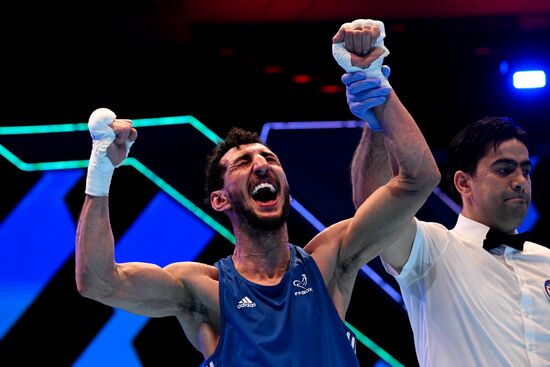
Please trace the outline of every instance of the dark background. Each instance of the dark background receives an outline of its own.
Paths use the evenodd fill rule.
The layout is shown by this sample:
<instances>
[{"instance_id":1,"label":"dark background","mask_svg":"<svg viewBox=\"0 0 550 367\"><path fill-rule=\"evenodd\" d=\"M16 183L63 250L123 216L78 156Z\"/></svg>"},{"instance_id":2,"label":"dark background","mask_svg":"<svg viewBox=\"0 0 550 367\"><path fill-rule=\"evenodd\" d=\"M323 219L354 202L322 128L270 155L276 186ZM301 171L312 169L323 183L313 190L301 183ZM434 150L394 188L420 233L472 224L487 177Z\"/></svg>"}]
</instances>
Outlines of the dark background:
<instances>
[{"instance_id":1,"label":"dark background","mask_svg":"<svg viewBox=\"0 0 550 367\"><path fill-rule=\"evenodd\" d=\"M192 114L222 136L234 124L258 130L267 121L306 121L354 119L347 109L342 90L330 86L340 86L341 70L331 57L331 38L342 23L358 18L379 18L385 22L388 36L385 43L392 53L385 60L392 69L391 82L405 104L413 113L433 148L445 147L450 137L464 124L491 114L510 115L516 118L542 142L547 138L545 119L548 114L548 86L543 92L515 91L511 89L511 72L526 64L548 68L550 48L550 4L544 1L511 2L446 2L426 1L421 4L396 1L375 3L349 0L335 3L328 1L179 1L142 0L129 2L85 1L76 3L32 4L21 2L3 5L1 29L3 66L1 76L4 93L0 121L3 126L84 121L97 106L109 106L121 117L138 118ZM309 83L295 83L295 76L308 76ZM508 62L509 73L500 74L501 62Z\"/></svg>"},{"instance_id":2,"label":"dark background","mask_svg":"<svg viewBox=\"0 0 550 367\"><path fill-rule=\"evenodd\" d=\"M179 1L141 0L116 2L96 1L41 3L18 2L1 5L0 28L2 50L0 127L84 122L96 107L110 107L121 119L192 115L222 137L234 125L260 131L265 122L352 120L340 81L342 71L331 57L331 38L342 23L358 18L380 19L386 24L386 44L391 53L384 62L392 68L391 84L422 129L443 172L445 168L445 150L454 134L464 125L491 114L515 117L532 135L540 169L535 169L534 201L541 216L537 224L540 228L548 205L544 188L549 136L550 90L516 91L511 86L511 73L526 65L550 70L550 5L547 1L425 2L386 1L377 3L354 0L337 1ZM0 344L0 361L50 362L54 365L71 365L114 313L110 308L82 299L74 290L74 263L68 260ZM335 133L308 131L270 136L271 142L283 160L294 194L327 225L352 213L347 170L360 130ZM132 153L193 201L200 204L204 155L212 145L184 129L143 129ZM347 319L407 366L416 365L411 332L404 310L363 275L359 276ZM194 367L200 360L173 319L156 319L149 322L133 343L143 365L162 365L175 361ZM159 189L134 173L124 169L113 183L111 206L115 238L122 235ZM1 142L27 162L87 158L89 142L86 132L73 137L2 137ZM0 157L0 177L5 193L0 206L0 220L6 217L41 176L38 172L20 172ZM302 245L317 232L293 210L289 222L291 241ZM218 234L196 260L211 263L230 252L232 247ZM82 201L84 180L80 180L65 199L76 222ZM433 196L420 216L430 220L443 210ZM363 346L357 351L363 366L373 365L378 359ZM539 232L539 242L547 241Z\"/></svg>"}]
</instances>

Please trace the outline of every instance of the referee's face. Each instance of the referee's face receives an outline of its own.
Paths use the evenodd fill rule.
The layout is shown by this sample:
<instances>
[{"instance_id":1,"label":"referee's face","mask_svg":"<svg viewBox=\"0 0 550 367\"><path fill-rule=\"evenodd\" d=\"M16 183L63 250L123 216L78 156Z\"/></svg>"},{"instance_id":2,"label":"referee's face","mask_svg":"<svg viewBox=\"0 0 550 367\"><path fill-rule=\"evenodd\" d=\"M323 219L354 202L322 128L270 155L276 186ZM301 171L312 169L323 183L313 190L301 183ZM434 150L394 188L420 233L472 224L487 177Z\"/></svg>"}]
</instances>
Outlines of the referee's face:
<instances>
[{"instance_id":1,"label":"referee's face","mask_svg":"<svg viewBox=\"0 0 550 367\"><path fill-rule=\"evenodd\" d=\"M496 149L489 149L483 158L479 161L474 175L467 175L466 183L461 191L464 205L463 213L468 217L482 223L505 232L510 232L516 229L522 222L527 212L531 198L531 182L530 178L531 164L528 151L525 145L516 138L502 142Z\"/></svg>"}]
</instances>

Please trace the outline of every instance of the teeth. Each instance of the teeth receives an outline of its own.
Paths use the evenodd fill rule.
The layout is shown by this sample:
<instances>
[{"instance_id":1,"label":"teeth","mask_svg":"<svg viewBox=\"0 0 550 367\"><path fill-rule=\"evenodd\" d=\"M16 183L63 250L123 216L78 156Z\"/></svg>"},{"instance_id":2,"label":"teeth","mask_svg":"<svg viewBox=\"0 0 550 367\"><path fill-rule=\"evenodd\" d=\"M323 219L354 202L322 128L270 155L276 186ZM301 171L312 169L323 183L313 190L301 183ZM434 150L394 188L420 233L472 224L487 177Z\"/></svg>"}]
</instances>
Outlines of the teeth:
<instances>
[{"instance_id":1,"label":"teeth","mask_svg":"<svg viewBox=\"0 0 550 367\"><path fill-rule=\"evenodd\" d=\"M269 188L272 193L275 193L276 191L275 187L271 184L267 183L262 183L256 186L255 186L252 192L252 195L255 195L258 191L259 190L263 188Z\"/></svg>"}]
</instances>

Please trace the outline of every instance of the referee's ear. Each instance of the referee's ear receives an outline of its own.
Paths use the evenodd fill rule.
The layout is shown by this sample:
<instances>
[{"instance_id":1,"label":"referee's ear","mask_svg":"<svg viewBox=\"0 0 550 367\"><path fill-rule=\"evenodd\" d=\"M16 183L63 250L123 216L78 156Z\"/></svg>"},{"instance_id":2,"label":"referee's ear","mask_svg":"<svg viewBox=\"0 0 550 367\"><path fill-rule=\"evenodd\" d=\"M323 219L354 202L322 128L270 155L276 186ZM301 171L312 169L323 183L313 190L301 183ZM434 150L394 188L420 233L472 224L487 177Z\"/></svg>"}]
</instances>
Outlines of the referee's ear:
<instances>
[{"instance_id":1,"label":"referee's ear","mask_svg":"<svg viewBox=\"0 0 550 367\"><path fill-rule=\"evenodd\" d=\"M455 172L453 180L455 187L459 194L463 197L469 197L472 191L471 186L471 178L472 178L470 174L460 170L456 172Z\"/></svg>"}]
</instances>

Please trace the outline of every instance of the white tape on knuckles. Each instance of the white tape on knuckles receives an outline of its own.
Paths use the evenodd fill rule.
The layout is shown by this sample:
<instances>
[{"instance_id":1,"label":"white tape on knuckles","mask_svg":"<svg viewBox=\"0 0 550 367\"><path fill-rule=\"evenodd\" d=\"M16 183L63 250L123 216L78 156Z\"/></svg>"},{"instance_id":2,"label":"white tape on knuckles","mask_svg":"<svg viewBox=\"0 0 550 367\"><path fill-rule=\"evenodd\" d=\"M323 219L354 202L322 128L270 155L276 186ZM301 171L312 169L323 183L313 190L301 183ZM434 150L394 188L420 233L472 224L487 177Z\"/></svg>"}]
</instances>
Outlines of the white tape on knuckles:
<instances>
[{"instance_id":1,"label":"white tape on knuckles","mask_svg":"<svg viewBox=\"0 0 550 367\"><path fill-rule=\"evenodd\" d=\"M333 56L338 64L347 72L352 72L363 71L369 77L379 78L381 81L381 86L388 87L390 86L387 78L383 74L381 70L384 58L389 55L389 51L385 46L383 41L386 35L385 32L385 27L382 22L370 19L358 19L350 23L346 23L341 27L348 27L352 28L370 26L377 26L381 32L375 43L375 47L381 47L384 53L371 63L371 65L367 68L362 68L351 65L351 53L345 49L345 43L343 42L333 44L332 47Z\"/></svg>"},{"instance_id":2,"label":"white tape on knuckles","mask_svg":"<svg viewBox=\"0 0 550 367\"><path fill-rule=\"evenodd\" d=\"M97 140L110 139L110 142L114 141L115 137L115 133L109 125L116 119L115 113L109 109L105 108L98 108L90 115L88 123L88 127L93 140L95 141Z\"/></svg>"}]
</instances>

